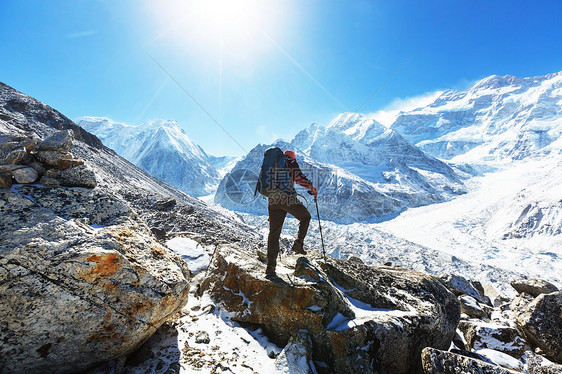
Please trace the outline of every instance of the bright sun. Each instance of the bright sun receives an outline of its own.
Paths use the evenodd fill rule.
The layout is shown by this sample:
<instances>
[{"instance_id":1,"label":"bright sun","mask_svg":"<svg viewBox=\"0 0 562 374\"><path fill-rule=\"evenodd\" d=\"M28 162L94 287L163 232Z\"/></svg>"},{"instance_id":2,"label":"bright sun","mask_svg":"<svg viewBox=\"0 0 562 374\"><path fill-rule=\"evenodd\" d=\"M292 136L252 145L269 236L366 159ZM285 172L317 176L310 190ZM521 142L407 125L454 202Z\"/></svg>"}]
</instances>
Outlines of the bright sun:
<instances>
[{"instance_id":1,"label":"bright sun","mask_svg":"<svg viewBox=\"0 0 562 374\"><path fill-rule=\"evenodd\" d=\"M194 48L199 52L214 52L218 50L233 55L246 57L255 53L261 44L263 47L263 30L274 28L279 19L281 11L278 2L272 2L260 0L164 0L157 2L150 0L147 4L151 16L155 17L160 33L157 38L161 40L167 40L188 48Z\"/></svg>"}]
</instances>

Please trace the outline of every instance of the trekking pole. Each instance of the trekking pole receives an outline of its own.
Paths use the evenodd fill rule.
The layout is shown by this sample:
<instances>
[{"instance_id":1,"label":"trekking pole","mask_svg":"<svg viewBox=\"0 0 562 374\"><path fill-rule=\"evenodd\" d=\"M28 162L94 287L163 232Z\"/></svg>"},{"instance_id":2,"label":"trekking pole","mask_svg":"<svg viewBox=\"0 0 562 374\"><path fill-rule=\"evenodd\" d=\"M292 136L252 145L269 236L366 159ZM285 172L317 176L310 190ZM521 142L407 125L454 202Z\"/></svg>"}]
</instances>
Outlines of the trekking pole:
<instances>
[{"instance_id":1,"label":"trekking pole","mask_svg":"<svg viewBox=\"0 0 562 374\"><path fill-rule=\"evenodd\" d=\"M322 230L320 220L318 205L317 200L317 196L314 196L314 200L316 205L317 215L318 220L319 224L319 229L321 238L322 248L324 260L325 264L326 262L326 256L324 243L323 238Z\"/></svg>"}]
</instances>

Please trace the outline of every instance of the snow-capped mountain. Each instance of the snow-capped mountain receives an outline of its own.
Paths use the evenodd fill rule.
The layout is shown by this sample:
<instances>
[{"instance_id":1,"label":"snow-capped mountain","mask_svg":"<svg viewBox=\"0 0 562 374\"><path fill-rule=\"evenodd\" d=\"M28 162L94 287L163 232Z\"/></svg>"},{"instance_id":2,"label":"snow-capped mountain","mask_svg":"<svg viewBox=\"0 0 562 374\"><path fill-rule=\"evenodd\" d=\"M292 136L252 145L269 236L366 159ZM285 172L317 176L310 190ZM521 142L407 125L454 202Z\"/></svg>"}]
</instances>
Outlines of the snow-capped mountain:
<instances>
[{"instance_id":1,"label":"snow-capped mountain","mask_svg":"<svg viewBox=\"0 0 562 374\"><path fill-rule=\"evenodd\" d=\"M373 120L354 113L344 113L337 117L325 128L314 124L297 134L291 144L302 151L306 155L321 162L333 164L345 169L372 183L378 184L379 189L390 191L396 186L399 190L420 191L426 191L433 194L441 194L445 189L448 193L452 190L462 191L462 184L453 170L445 163L434 158L429 157L406 140L401 135Z\"/></svg>"},{"instance_id":2,"label":"snow-capped mountain","mask_svg":"<svg viewBox=\"0 0 562 374\"><path fill-rule=\"evenodd\" d=\"M425 205L447 200L452 196L463 193L463 184L453 170L443 162L426 155L392 130L388 130L378 123L356 114L342 114L326 127L313 124L297 134L291 143L279 141L274 144L281 148L294 150L302 170L320 190L319 204L321 217L338 222L377 221L388 218L410 207ZM228 208L240 211L266 213L266 202L262 199L252 197L264 152L269 145L258 145L221 180L214 202Z\"/></svg>"},{"instance_id":3,"label":"snow-capped mountain","mask_svg":"<svg viewBox=\"0 0 562 374\"><path fill-rule=\"evenodd\" d=\"M213 191L220 179L220 175L213 163L214 159L207 155L202 148L192 141L177 122L160 120L137 126L133 126L114 122L106 118L96 117L82 117L74 121L81 127L99 137L103 144L112 149L118 154L155 177L193 196L202 196L207 195Z\"/></svg>"},{"instance_id":4,"label":"snow-capped mountain","mask_svg":"<svg viewBox=\"0 0 562 374\"><path fill-rule=\"evenodd\" d=\"M433 156L458 162L472 162L514 160L545 155L553 150L547 147L562 135L562 72L542 76L523 78L508 75L504 76L491 76L478 82L471 88L464 90L446 90L430 105L400 114L391 127L428 154Z\"/></svg>"}]
</instances>

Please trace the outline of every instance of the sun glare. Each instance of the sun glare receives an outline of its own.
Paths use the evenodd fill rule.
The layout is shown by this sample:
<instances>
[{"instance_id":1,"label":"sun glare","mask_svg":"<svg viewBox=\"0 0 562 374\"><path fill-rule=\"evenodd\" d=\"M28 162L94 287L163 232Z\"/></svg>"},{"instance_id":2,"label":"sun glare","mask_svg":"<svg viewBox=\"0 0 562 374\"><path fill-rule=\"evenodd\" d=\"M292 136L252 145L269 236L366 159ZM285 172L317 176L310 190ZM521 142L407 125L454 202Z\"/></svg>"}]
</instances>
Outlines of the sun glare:
<instances>
[{"instance_id":1,"label":"sun glare","mask_svg":"<svg viewBox=\"0 0 562 374\"><path fill-rule=\"evenodd\" d=\"M148 2L149 12L156 20L159 33L156 38L159 42L168 41L189 48L196 48L198 52L207 52L214 53L220 49L220 53L226 53L232 55L248 56L256 52L264 43L262 32L263 28L274 28L282 11L273 4L278 2L271 2L256 0L165 0L157 3L152 1Z\"/></svg>"}]
</instances>

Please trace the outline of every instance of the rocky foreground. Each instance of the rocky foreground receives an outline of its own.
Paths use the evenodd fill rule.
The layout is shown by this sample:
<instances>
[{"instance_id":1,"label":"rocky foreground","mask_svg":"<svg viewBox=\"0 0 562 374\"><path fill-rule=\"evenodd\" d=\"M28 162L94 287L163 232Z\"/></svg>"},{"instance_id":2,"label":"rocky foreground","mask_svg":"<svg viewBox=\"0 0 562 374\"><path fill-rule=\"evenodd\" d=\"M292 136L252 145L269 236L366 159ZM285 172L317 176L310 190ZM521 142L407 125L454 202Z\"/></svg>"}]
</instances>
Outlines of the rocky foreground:
<instances>
[{"instance_id":1,"label":"rocky foreground","mask_svg":"<svg viewBox=\"0 0 562 374\"><path fill-rule=\"evenodd\" d=\"M357 258L325 260L314 252L306 256L282 255L276 280L264 279L265 259L259 235L232 215L219 212L136 169L55 110L0 83L0 170L3 184L0 193L0 373L123 373L229 372L342 373L555 373L562 372L562 292L545 281L520 279L511 282L518 295L508 300L489 287L456 275L433 276L395 266L366 266ZM181 243L181 257L172 252Z\"/></svg>"}]
</instances>

